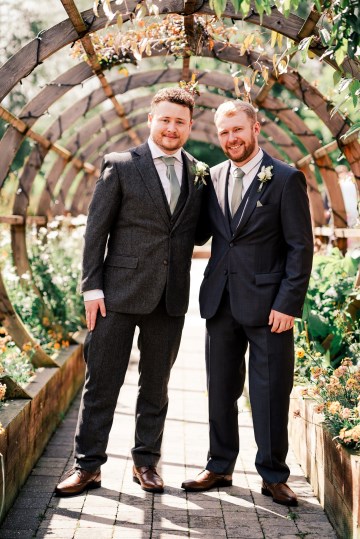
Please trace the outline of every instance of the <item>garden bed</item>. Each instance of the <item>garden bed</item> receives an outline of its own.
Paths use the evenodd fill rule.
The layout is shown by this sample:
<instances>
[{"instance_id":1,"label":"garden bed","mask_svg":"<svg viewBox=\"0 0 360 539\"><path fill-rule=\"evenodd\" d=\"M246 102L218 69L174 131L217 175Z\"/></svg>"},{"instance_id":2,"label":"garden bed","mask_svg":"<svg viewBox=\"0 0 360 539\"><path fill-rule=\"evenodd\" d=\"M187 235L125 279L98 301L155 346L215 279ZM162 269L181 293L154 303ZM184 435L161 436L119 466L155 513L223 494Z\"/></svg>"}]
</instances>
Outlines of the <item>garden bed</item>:
<instances>
[{"instance_id":1,"label":"garden bed","mask_svg":"<svg viewBox=\"0 0 360 539\"><path fill-rule=\"evenodd\" d=\"M322 416L314 411L318 403L310 399L304 399L293 392L290 408L289 428L290 442L298 461L302 467L305 475L314 489L315 494L319 499L336 531L341 539L360 539L360 454L346 448L336 441L321 425Z\"/></svg>"},{"instance_id":2,"label":"garden bed","mask_svg":"<svg viewBox=\"0 0 360 539\"><path fill-rule=\"evenodd\" d=\"M5 494L3 518L13 503L18 493L38 459L41 455L47 443L83 382L84 366L82 355L82 345L76 344L60 351L56 359L59 368L43 368L38 370L25 389L30 398L10 400L0 411L0 418L4 431L0 436L0 451L3 455L5 470ZM3 488L3 480L0 473L0 494Z\"/></svg>"}]
</instances>

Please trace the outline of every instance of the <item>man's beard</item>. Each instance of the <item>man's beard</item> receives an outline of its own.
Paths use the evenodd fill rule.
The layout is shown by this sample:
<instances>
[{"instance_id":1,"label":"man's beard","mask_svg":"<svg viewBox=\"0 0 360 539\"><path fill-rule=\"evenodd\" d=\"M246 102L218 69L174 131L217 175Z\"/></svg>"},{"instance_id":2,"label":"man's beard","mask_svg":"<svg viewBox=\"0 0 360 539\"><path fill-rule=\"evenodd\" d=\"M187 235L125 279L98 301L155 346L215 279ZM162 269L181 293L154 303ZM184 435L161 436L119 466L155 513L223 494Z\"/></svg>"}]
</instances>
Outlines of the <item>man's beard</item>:
<instances>
[{"instance_id":1,"label":"man's beard","mask_svg":"<svg viewBox=\"0 0 360 539\"><path fill-rule=\"evenodd\" d=\"M235 163L242 163L250 157L253 153L255 149L256 145L256 140L254 134L252 133L251 139L247 148L244 144L244 149L242 155L235 158L232 158L230 152L229 153L225 152L227 156L228 157Z\"/></svg>"}]
</instances>

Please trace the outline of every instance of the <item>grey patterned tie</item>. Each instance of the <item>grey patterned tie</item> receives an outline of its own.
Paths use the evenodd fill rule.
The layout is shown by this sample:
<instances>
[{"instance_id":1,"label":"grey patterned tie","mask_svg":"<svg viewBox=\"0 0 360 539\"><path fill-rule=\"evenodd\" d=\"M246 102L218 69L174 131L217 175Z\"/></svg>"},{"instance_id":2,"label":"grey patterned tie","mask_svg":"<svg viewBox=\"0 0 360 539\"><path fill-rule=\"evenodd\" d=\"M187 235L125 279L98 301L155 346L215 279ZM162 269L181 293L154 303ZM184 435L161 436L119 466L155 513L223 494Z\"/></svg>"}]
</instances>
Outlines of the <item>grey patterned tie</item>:
<instances>
[{"instance_id":1,"label":"grey patterned tie","mask_svg":"<svg viewBox=\"0 0 360 539\"><path fill-rule=\"evenodd\" d=\"M231 202L231 212L232 216L234 216L241 203L242 198L243 180L243 176L246 174L240 169L242 168L236 167L233 173L234 180L234 184Z\"/></svg>"},{"instance_id":2,"label":"grey patterned tie","mask_svg":"<svg viewBox=\"0 0 360 539\"><path fill-rule=\"evenodd\" d=\"M167 168L166 176L169 180L170 184L170 211L172 215L174 211L181 191L181 190L178 178L175 171L174 165L175 161L175 157L168 157L162 156L161 159L165 164Z\"/></svg>"}]
</instances>

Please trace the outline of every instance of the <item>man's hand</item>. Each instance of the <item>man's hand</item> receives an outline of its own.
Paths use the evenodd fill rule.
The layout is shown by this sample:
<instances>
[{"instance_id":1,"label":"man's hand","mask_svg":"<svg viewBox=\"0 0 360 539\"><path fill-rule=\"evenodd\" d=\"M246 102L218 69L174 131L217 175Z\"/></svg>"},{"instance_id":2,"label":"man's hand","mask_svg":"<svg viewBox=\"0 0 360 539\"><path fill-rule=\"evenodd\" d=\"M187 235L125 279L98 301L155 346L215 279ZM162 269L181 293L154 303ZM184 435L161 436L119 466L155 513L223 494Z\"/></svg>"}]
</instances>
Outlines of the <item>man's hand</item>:
<instances>
[{"instance_id":1,"label":"man's hand","mask_svg":"<svg viewBox=\"0 0 360 539\"><path fill-rule=\"evenodd\" d=\"M272 309L269 316L269 323L272 327L270 332L280 333L288 330L294 327L294 317L279 312Z\"/></svg>"},{"instance_id":2,"label":"man's hand","mask_svg":"<svg viewBox=\"0 0 360 539\"><path fill-rule=\"evenodd\" d=\"M103 298L99 299L85 301L86 320L88 331L93 331L95 327L98 310L100 310L101 315L104 317L106 316L106 310L105 303Z\"/></svg>"}]
</instances>

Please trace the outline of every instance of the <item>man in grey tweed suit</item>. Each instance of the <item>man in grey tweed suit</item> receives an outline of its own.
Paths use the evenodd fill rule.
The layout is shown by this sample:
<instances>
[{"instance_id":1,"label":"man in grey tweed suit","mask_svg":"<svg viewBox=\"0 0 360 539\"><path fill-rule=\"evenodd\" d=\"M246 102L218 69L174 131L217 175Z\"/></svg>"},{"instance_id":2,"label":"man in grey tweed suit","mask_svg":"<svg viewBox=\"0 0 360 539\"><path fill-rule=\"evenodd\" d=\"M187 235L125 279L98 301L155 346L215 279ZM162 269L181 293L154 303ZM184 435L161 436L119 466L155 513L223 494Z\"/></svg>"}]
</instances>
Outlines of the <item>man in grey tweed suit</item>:
<instances>
[{"instance_id":1,"label":"man in grey tweed suit","mask_svg":"<svg viewBox=\"0 0 360 539\"><path fill-rule=\"evenodd\" d=\"M178 352L185 315L188 305L191 260L196 227L201 206L202 190L194 185L194 158L181 149L190 134L194 101L188 92L179 88L169 88L158 91L152 101L148 122L151 131L148 142L125 152L106 155L90 206L85 236L82 289L84 293L87 321L89 331L85 344L86 376L75 439L75 465L57 487L55 492L60 496L70 496L101 485L100 466L106 462L106 449L118 395L126 374L135 328L139 327L139 389L136 407L135 443L132 452L134 464L133 479L146 491L163 492L163 481L155 469L159 460L165 419L168 405L168 383L171 369Z\"/></svg>"},{"instance_id":2,"label":"man in grey tweed suit","mask_svg":"<svg viewBox=\"0 0 360 539\"><path fill-rule=\"evenodd\" d=\"M262 493L272 497L276 503L295 506L298 500L286 482L289 476L289 469L285 461L288 448L287 426L290 394L293 381L294 354L293 337L294 317L300 317L310 275L313 249L312 232L305 178L302 172L270 156L257 145L260 128L255 109L248 103L237 101L222 103L215 114L215 122L221 147L230 160L211 168L211 181L205 197L207 214L202 221L213 239L211 255L200 291L200 315L206 319L207 335L207 362L210 432L210 443L206 468L193 480L184 481L182 487L190 491L200 491L232 484L232 475L239 449L238 414L237 401L243 390L245 379L245 353L249 345L249 389L255 437L258 448L255 465L263 480Z\"/></svg>"}]
</instances>

